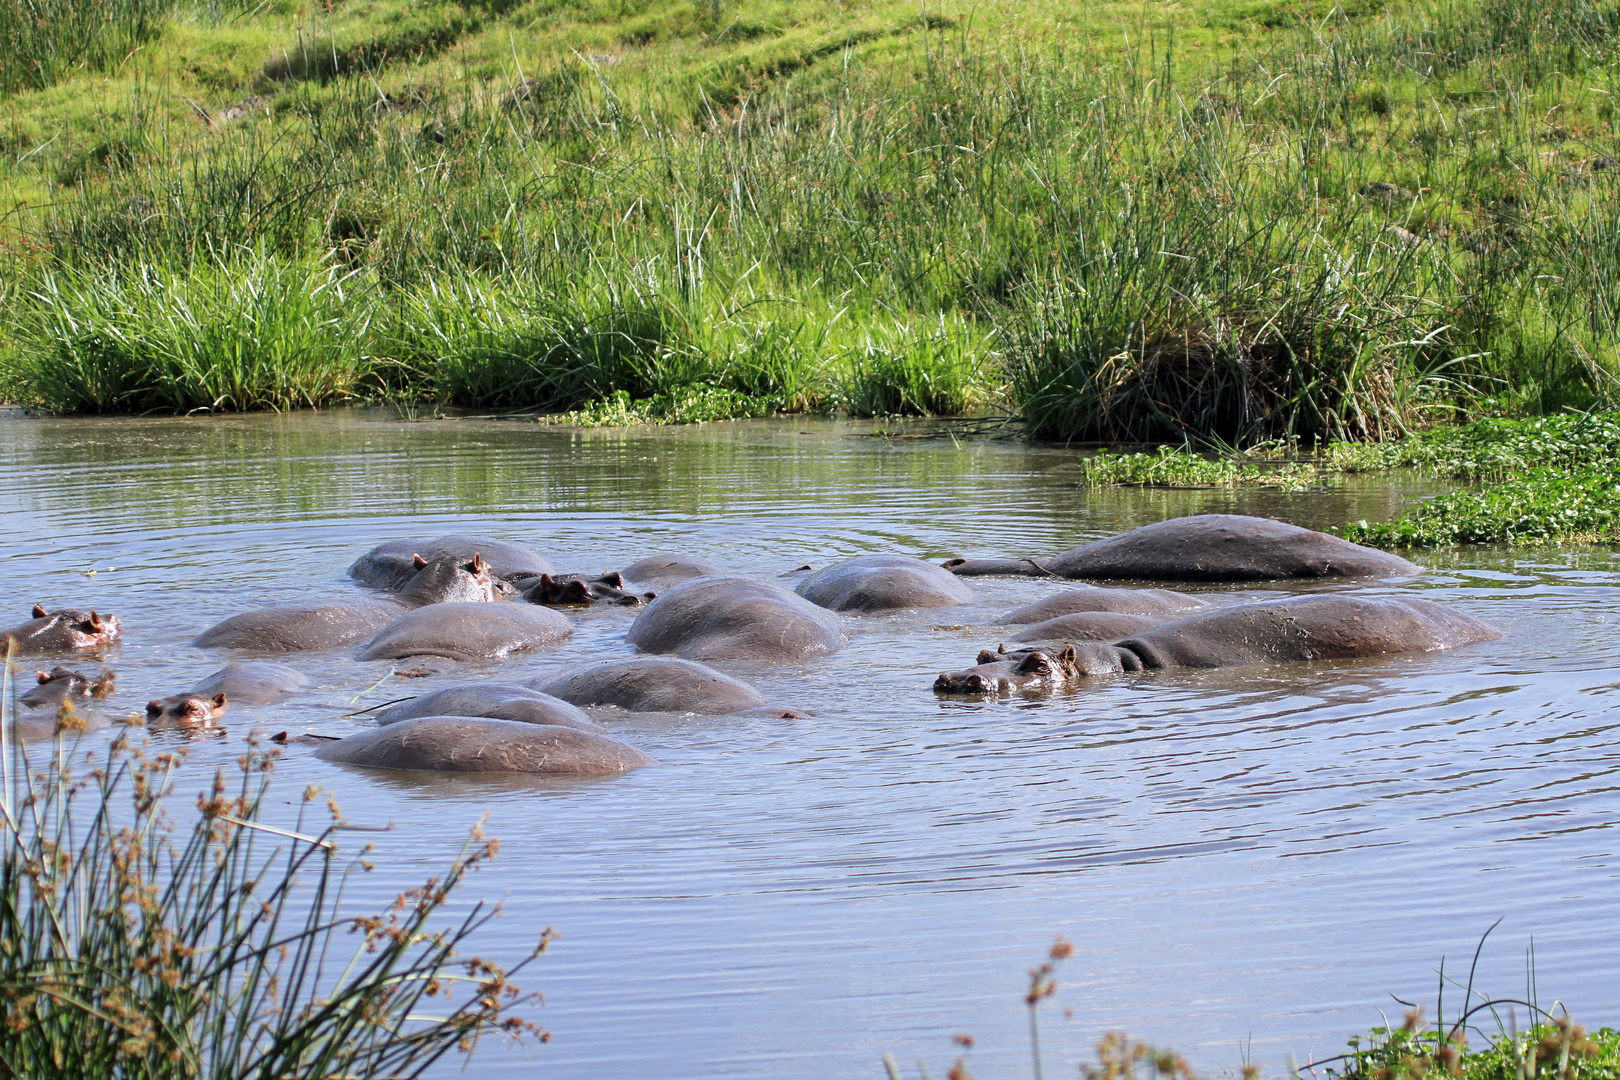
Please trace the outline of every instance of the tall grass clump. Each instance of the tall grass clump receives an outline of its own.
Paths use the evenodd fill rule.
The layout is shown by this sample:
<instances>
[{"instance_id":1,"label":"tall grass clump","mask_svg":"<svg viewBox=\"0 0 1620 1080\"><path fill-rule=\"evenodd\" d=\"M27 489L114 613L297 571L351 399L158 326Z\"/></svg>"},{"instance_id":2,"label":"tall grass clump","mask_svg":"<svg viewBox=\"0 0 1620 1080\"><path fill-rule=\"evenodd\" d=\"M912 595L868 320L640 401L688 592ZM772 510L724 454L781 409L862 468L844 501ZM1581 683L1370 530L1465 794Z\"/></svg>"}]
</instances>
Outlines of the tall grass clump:
<instances>
[{"instance_id":1,"label":"tall grass clump","mask_svg":"<svg viewBox=\"0 0 1620 1080\"><path fill-rule=\"evenodd\" d=\"M369 317L354 274L332 266L291 263L259 252L215 255L182 270L162 263L139 263L99 273L72 266L43 273L14 331L20 383L27 398L65 412L114 412L276 409L313 407L361 395L372 367L363 345Z\"/></svg>"},{"instance_id":2,"label":"tall grass clump","mask_svg":"<svg viewBox=\"0 0 1620 1080\"><path fill-rule=\"evenodd\" d=\"M25 89L41 89L51 86L80 64L98 68L125 56L133 48L160 34L174 5L164 0L0 0L0 97Z\"/></svg>"},{"instance_id":3,"label":"tall grass clump","mask_svg":"<svg viewBox=\"0 0 1620 1080\"><path fill-rule=\"evenodd\" d=\"M250 745L234 779L220 772L192 808L174 795L182 754L150 751L128 736L115 737L105 752L84 752L71 708L60 713L55 741L26 750L10 738L12 675L7 659L0 738L0 1070L17 1077L257 1078L417 1076L448 1053L469 1051L483 1034L536 1032L516 1011L529 1000L509 980L528 960L508 971L460 951L495 913L480 903L445 922L443 909L468 873L494 855L496 844L476 833L443 875L405 893L380 915L356 917L339 911L344 887L367 863L337 851L341 820L307 830L316 794L310 790L291 829L263 822L274 756Z\"/></svg>"}]
</instances>

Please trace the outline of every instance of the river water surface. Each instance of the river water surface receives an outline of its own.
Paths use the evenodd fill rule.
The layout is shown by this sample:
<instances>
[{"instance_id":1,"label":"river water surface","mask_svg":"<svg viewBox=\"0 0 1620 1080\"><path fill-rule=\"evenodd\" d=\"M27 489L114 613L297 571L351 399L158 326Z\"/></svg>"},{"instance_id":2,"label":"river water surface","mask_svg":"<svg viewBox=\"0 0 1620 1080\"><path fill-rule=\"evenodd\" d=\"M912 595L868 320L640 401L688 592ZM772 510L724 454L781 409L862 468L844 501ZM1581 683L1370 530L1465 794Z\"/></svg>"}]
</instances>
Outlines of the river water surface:
<instances>
[{"instance_id":1,"label":"river water surface","mask_svg":"<svg viewBox=\"0 0 1620 1080\"><path fill-rule=\"evenodd\" d=\"M468 882L468 895L504 899L505 915L479 940L484 954L515 960L547 925L562 936L523 981L544 992L549 1045L510 1052L486 1042L473 1072L556 1077L880 1077L883 1052L945 1072L956 1032L973 1034L980 1077L1028 1077L1027 973L1059 934L1076 944L1042 1026L1049 1076L1065 1074L1109 1028L1174 1046L1211 1074L1254 1060L1270 1072L1342 1049L1345 1038L1403 1010L1390 996L1434 1004L1439 962L1461 978L1479 936L1500 917L1475 981L1494 994L1522 995L1531 942L1542 1003L1561 997L1585 1024L1620 1023L1620 791L1620 565L1613 552L1466 549L1419 556L1420 577L1348 587L1418 594L1467 610L1503 630L1502 640L1453 652L1330 665L1123 676L1066 696L979 704L935 699L931 680L1008 636L997 616L1062 586L1042 581L974 579L977 601L960 608L846 619L852 645L833 657L796 664L719 664L810 719L600 715L660 765L612 779L567 782L368 773L288 752L277 783L290 801L311 781L333 790L351 821L380 824L378 868L351 891L357 914L443 867L482 813L503 843L499 859ZM1076 452L1001 442L869 438L872 425L790 420L678 429L569 429L487 420L406 423L377 412L86 422L0 417L0 623L22 621L33 602L115 612L125 625L114 714L188 687L224 661L184 644L219 618L268 603L357 594L345 568L379 540L467 532L526 543L567 571L609 571L654 551L682 551L761 578L873 551L942 557L1045 554L1161 518L1213 510L1271 515L1315 528L1398 513L1423 489L1382 479L1299 494L1082 490ZM225 737L191 742L194 773L235 758L249 729L349 732L366 721L341 715L450 681L402 679L341 652L291 658L317 685L273 707L231 710ZM572 615L578 631L554 651L466 668L458 679L525 678L575 662L630 654L621 637L634 613L615 607ZM1275 593L1205 588L1219 603Z\"/></svg>"}]
</instances>

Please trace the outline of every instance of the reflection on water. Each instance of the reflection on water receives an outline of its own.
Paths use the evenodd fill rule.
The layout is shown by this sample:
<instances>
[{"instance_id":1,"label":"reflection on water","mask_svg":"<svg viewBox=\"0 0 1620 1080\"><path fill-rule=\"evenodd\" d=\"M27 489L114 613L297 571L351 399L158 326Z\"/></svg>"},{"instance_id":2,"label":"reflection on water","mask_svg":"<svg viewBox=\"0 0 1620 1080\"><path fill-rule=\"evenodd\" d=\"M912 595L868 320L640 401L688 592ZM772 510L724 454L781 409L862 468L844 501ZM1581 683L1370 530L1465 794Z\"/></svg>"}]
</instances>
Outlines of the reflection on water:
<instances>
[{"instance_id":1,"label":"reflection on water","mask_svg":"<svg viewBox=\"0 0 1620 1080\"><path fill-rule=\"evenodd\" d=\"M1422 578L1374 585L1454 603L1503 629L1503 640L1451 653L1296 669L1163 673L1104 681L1077 695L982 704L936 700L931 679L1005 636L997 616L1052 590L1051 582L975 580L976 602L957 609L849 619L851 648L808 663L726 665L808 719L639 716L603 711L598 716L661 765L605 781L404 777L326 765L293 747L282 769L288 800L309 781L332 787L351 821L394 825L356 899L374 905L442 866L483 811L504 847L468 894L505 898L506 914L487 949L515 956L549 925L563 935L530 979L544 992L551 1045L508 1056L486 1044L480 1064L546 1076L878 1076L881 1052L946 1064L953 1032L973 1032L981 1075L1024 1076L1028 1061L1021 997L1026 971L1060 932L1078 946L1043 1034L1052 1060L1076 1058L1112 1026L1180 1047L1205 1069L1237 1066L1243 1043L1268 1070L1336 1050L1397 996L1432 1000L1440 957L1459 964L1491 921L1506 915L1478 981L1503 994L1523 989L1523 951L1534 936L1539 982L1588 1024L1620 1021L1615 850L1620 567L1607 549L1562 553L1469 549L1426 558ZM1076 454L1009 443L870 439L863 426L808 420L683 429L570 431L482 420L405 424L371 412L280 417L91 421L0 420L0 496L9 535L0 569L0 609L21 620L32 602L113 610L125 620L114 713L188 686L221 662L183 643L219 618L263 603L353 593L344 568L379 539L475 531L535 546L565 570L603 572L655 550L683 551L761 577L873 550L925 555L1044 555L1144 522L1206 509L1266 514L1317 527L1396 513L1422 491L1378 482L1309 493L1086 491L1076 487ZM364 722L342 714L446 682L402 680L341 653L296 658L316 685L277 706L231 710L228 738L193 743L195 763L228 762L249 727L340 732ZM575 636L547 654L466 668L472 678L524 679L589 658L620 656L631 611L605 607L577 614Z\"/></svg>"}]
</instances>

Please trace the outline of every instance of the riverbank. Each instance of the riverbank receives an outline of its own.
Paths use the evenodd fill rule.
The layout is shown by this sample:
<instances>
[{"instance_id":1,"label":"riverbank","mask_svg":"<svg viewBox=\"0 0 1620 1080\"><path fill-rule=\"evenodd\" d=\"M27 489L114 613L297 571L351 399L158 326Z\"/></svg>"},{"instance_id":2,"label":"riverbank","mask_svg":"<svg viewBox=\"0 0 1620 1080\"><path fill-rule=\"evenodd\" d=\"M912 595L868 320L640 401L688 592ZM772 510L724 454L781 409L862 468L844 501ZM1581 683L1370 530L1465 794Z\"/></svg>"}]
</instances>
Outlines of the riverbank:
<instances>
[{"instance_id":1,"label":"riverbank","mask_svg":"<svg viewBox=\"0 0 1620 1080\"><path fill-rule=\"evenodd\" d=\"M954 413L990 404L1015 414L1036 438L1122 441L1385 437L1421 421L1543 412L1606 401L1615 380L1614 283L1620 280L1611 96L1614 16L1590 1L1453 0L1297 14L1277 4L1066 14L1031 0L987 16L880 6L857 25L827 5L789 14L746 2L686 13L556 13L541 5L398 13L387 7L198 9L130 31L145 43L122 62L86 56L36 87L10 76L0 188L7 200L0 349L8 397L58 412L289 408L352 400L564 410L627 399L631 415L659 420L837 408L860 413Z\"/></svg>"}]
</instances>

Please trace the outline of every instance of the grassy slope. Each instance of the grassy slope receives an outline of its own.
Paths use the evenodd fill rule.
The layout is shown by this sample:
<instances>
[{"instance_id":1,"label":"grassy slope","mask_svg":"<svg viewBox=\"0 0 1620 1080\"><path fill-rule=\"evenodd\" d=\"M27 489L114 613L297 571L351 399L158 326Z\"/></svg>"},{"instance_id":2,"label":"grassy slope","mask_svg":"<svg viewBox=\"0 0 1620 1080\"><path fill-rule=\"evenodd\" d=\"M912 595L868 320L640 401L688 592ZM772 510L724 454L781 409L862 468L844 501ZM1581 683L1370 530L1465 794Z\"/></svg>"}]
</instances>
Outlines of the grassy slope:
<instances>
[{"instance_id":1,"label":"grassy slope","mask_svg":"<svg viewBox=\"0 0 1620 1080\"><path fill-rule=\"evenodd\" d=\"M0 98L0 193L8 267L1 320L17 395L73 408L289 406L363 393L512 407L663 397L676 416L690 387L717 388L752 409L835 405L865 411L952 411L998 394L1044 437L1106 439L1387 433L1426 415L1543 409L1600 399L1612 384L1620 290L1620 213L1612 151L1615 13L1594 0L1441 0L1386 10L1254 2L1079 5L1031 0L983 5L555 2L350 0L327 9L183 7L161 37L52 87ZM222 341L244 341L225 376L210 370ZM227 123L225 107L257 93L252 111ZM527 79L529 98L514 110L508 96Z\"/></svg>"}]
</instances>

